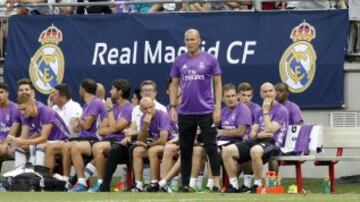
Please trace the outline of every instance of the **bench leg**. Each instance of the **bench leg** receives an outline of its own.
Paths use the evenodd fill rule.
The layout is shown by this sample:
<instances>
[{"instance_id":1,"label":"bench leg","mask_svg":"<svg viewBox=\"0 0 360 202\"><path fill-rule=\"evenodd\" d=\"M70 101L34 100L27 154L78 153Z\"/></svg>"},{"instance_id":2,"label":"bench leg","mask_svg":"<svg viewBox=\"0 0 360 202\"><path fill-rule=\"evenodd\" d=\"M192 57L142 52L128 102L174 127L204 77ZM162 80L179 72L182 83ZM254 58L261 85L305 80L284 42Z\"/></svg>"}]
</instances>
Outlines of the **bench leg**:
<instances>
[{"instance_id":1,"label":"bench leg","mask_svg":"<svg viewBox=\"0 0 360 202\"><path fill-rule=\"evenodd\" d=\"M225 168L222 169L223 173L223 187L225 187L225 188L229 186L229 178L225 169Z\"/></svg>"},{"instance_id":2,"label":"bench leg","mask_svg":"<svg viewBox=\"0 0 360 202\"><path fill-rule=\"evenodd\" d=\"M133 178L133 172L132 168L128 163L127 168L127 189L131 189L132 188L134 179Z\"/></svg>"},{"instance_id":3,"label":"bench leg","mask_svg":"<svg viewBox=\"0 0 360 202\"><path fill-rule=\"evenodd\" d=\"M303 181L302 176L301 163L298 163L295 165L296 173L297 189L298 193L302 193L303 191Z\"/></svg>"},{"instance_id":4,"label":"bench leg","mask_svg":"<svg viewBox=\"0 0 360 202\"><path fill-rule=\"evenodd\" d=\"M329 165L329 172L330 184L331 182L330 186L330 189L331 193L335 193L335 168L334 163L331 162Z\"/></svg>"}]
</instances>

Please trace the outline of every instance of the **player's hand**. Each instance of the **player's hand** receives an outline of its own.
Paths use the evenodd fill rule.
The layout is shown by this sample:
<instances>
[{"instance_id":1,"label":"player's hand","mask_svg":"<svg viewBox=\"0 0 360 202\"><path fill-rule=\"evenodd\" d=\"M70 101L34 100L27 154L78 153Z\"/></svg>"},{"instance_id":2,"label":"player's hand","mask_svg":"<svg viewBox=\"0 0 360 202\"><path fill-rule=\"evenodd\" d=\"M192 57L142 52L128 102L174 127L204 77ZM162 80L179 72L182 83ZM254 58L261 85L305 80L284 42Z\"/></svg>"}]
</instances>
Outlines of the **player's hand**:
<instances>
[{"instance_id":1,"label":"player's hand","mask_svg":"<svg viewBox=\"0 0 360 202\"><path fill-rule=\"evenodd\" d=\"M145 147L146 148L147 148L147 144L141 141L136 141L136 145Z\"/></svg>"},{"instance_id":2,"label":"player's hand","mask_svg":"<svg viewBox=\"0 0 360 202\"><path fill-rule=\"evenodd\" d=\"M215 109L213 113L213 123L217 124L218 123L220 122L221 118L221 110L216 108Z\"/></svg>"},{"instance_id":3,"label":"player's hand","mask_svg":"<svg viewBox=\"0 0 360 202\"><path fill-rule=\"evenodd\" d=\"M145 124L150 125L153 115L149 113L147 113L144 115L143 122Z\"/></svg>"},{"instance_id":4,"label":"player's hand","mask_svg":"<svg viewBox=\"0 0 360 202\"><path fill-rule=\"evenodd\" d=\"M105 104L106 108L108 109L112 109L113 107L113 103L111 98L107 98Z\"/></svg>"},{"instance_id":5,"label":"player's hand","mask_svg":"<svg viewBox=\"0 0 360 202\"><path fill-rule=\"evenodd\" d=\"M26 145L26 140L25 140L22 138L14 138L13 141L16 145L21 146L22 145Z\"/></svg>"},{"instance_id":6,"label":"player's hand","mask_svg":"<svg viewBox=\"0 0 360 202\"><path fill-rule=\"evenodd\" d=\"M170 117L172 122L177 123L178 119L177 113L175 108L173 106L170 110Z\"/></svg>"},{"instance_id":7,"label":"player's hand","mask_svg":"<svg viewBox=\"0 0 360 202\"><path fill-rule=\"evenodd\" d=\"M272 99L271 98L267 98L265 99L264 99L262 107L263 111L263 113L269 113L272 102Z\"/></svg>"},{"instance_id":8,"label":"player's hand","mask_svg":"<svg viewBox=\"0 0 360 202\"><path fill-rule=\"evenodd\" d=\"M119 143L125 146L129 145L127 144L130 143L131 139L130 137L126 137Z\"/></svg>"}]
</instances>

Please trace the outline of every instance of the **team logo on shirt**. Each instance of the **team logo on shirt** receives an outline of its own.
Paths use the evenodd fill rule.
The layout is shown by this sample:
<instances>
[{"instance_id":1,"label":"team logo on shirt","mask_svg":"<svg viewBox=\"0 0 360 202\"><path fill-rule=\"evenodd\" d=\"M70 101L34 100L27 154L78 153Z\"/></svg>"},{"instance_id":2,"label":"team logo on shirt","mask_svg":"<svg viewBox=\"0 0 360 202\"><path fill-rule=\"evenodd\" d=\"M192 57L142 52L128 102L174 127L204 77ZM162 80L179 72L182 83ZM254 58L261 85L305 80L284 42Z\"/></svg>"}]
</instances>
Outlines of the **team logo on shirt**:
<instances>
[{"instance_id":1,"label":"team logo on shirt","mask_svg":"<svg viewBox=\"0 0 360 202\"><path fill-rule=\"evenodd\" d=\"M204 62L200 62L199 64L199 68L202 69L206 66L205 65Z\"/></svg>"},{"instance_id":2,"label":"team logo on shirt","mask_svg":"<svg viewBox=\"0 0 360 202\"><path fill-rule=\"evenodd\" d=\"M316 69L316 64L317 56L311 42L316 36L316 32L315 28L305 21L304 21L293 29L289 37L294 41L286 50L283 54L279 64L279 71L281 79L284 82L289 86L289 90L294 93L300 93L306 90L311 84L315 75Z\"/></svg>"},{"instance_id":3,"label":"team logo on shirt","mask_svg":"<svg viewBox=\"0 0 360 202\"><path fill-rule=\"evenodd\" d=\"M41 33L38 40L41 44L41 46L35 53L31 59L29 70L29 74L35 88L40 92L44 94L49 94L54 91L55 85L61 83L64 75L64 57L62 52L58 45L63 39L62 31L55 26L51 25Z\"/></svg>"}]
</instances>

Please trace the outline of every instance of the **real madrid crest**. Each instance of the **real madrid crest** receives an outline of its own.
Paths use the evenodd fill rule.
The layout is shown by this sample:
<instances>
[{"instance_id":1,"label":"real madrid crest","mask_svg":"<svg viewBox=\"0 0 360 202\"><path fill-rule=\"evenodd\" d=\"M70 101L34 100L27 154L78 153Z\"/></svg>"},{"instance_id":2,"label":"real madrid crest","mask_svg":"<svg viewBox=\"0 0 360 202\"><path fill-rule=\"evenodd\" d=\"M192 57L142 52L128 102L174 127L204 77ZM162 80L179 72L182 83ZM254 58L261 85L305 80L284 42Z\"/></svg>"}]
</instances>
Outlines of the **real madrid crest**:
<instances>
[{"instance_id":1,"label":"real madrid crest","mask_svg":"<svg viewBox=\"0 0 360 202\"><path fill-rule=\"evenodd\" d=\"M283 54L280 61L279 66L279 71L281 79L284 82L289 86L289 90L294 93L300 93L306 90L311 84L314 78L316 70L316 62L317 56L315 50L310 42L316 37L316 31L313 26L308 23L304 21L293 29L290 36L293 42L286 50Z\"/></svg>"},{"instance_id":2,"label":"real madrid crest","mask_svg":"<svg viewBox=\"0 0 360 202\"><path fill-rule=\"evenodd\" d=\"M58 45L63 39L62 31L52 24L51 26L44 30L39 37L39 41L41 44L41 46L36 52L31 59L29 68L29 72L30 78L33 83L35 88L40 92L44 94L49 94L54 91L54 87L58 84L61 83L64 75L64 57L62 52Z\"/></svg>"}]
</instances>

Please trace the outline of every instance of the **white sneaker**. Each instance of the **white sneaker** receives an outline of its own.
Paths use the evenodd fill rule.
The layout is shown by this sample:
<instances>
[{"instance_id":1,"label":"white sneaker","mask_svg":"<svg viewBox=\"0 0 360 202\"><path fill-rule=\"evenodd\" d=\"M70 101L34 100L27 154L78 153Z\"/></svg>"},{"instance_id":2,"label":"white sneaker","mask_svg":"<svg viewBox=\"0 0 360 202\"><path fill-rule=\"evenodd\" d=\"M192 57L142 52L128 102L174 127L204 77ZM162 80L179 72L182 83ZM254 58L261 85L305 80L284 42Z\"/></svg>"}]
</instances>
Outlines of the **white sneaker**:
<instances>
[{"instance_id":1,"label":"white sneaker","mask_svg":"<svg viewBox=\"0 0 360 202\"><path fill-rule=\"evenodd\" d=\"M56 173L52 175L54 176L53 177L58 180L65 181L63 176L57 173Z\"/></svg>"},{"instance_id":2,"label":"white sneaker","mask_svg":"<svg viewBox=\"0 0 360 202\"><path fill-rule=\"evenodd\" d=\"M17 168L8 172L3 174L4 177L14 177L25 172L25 169L20 167L18 168Z\"/></svg>"}]
</instances>

